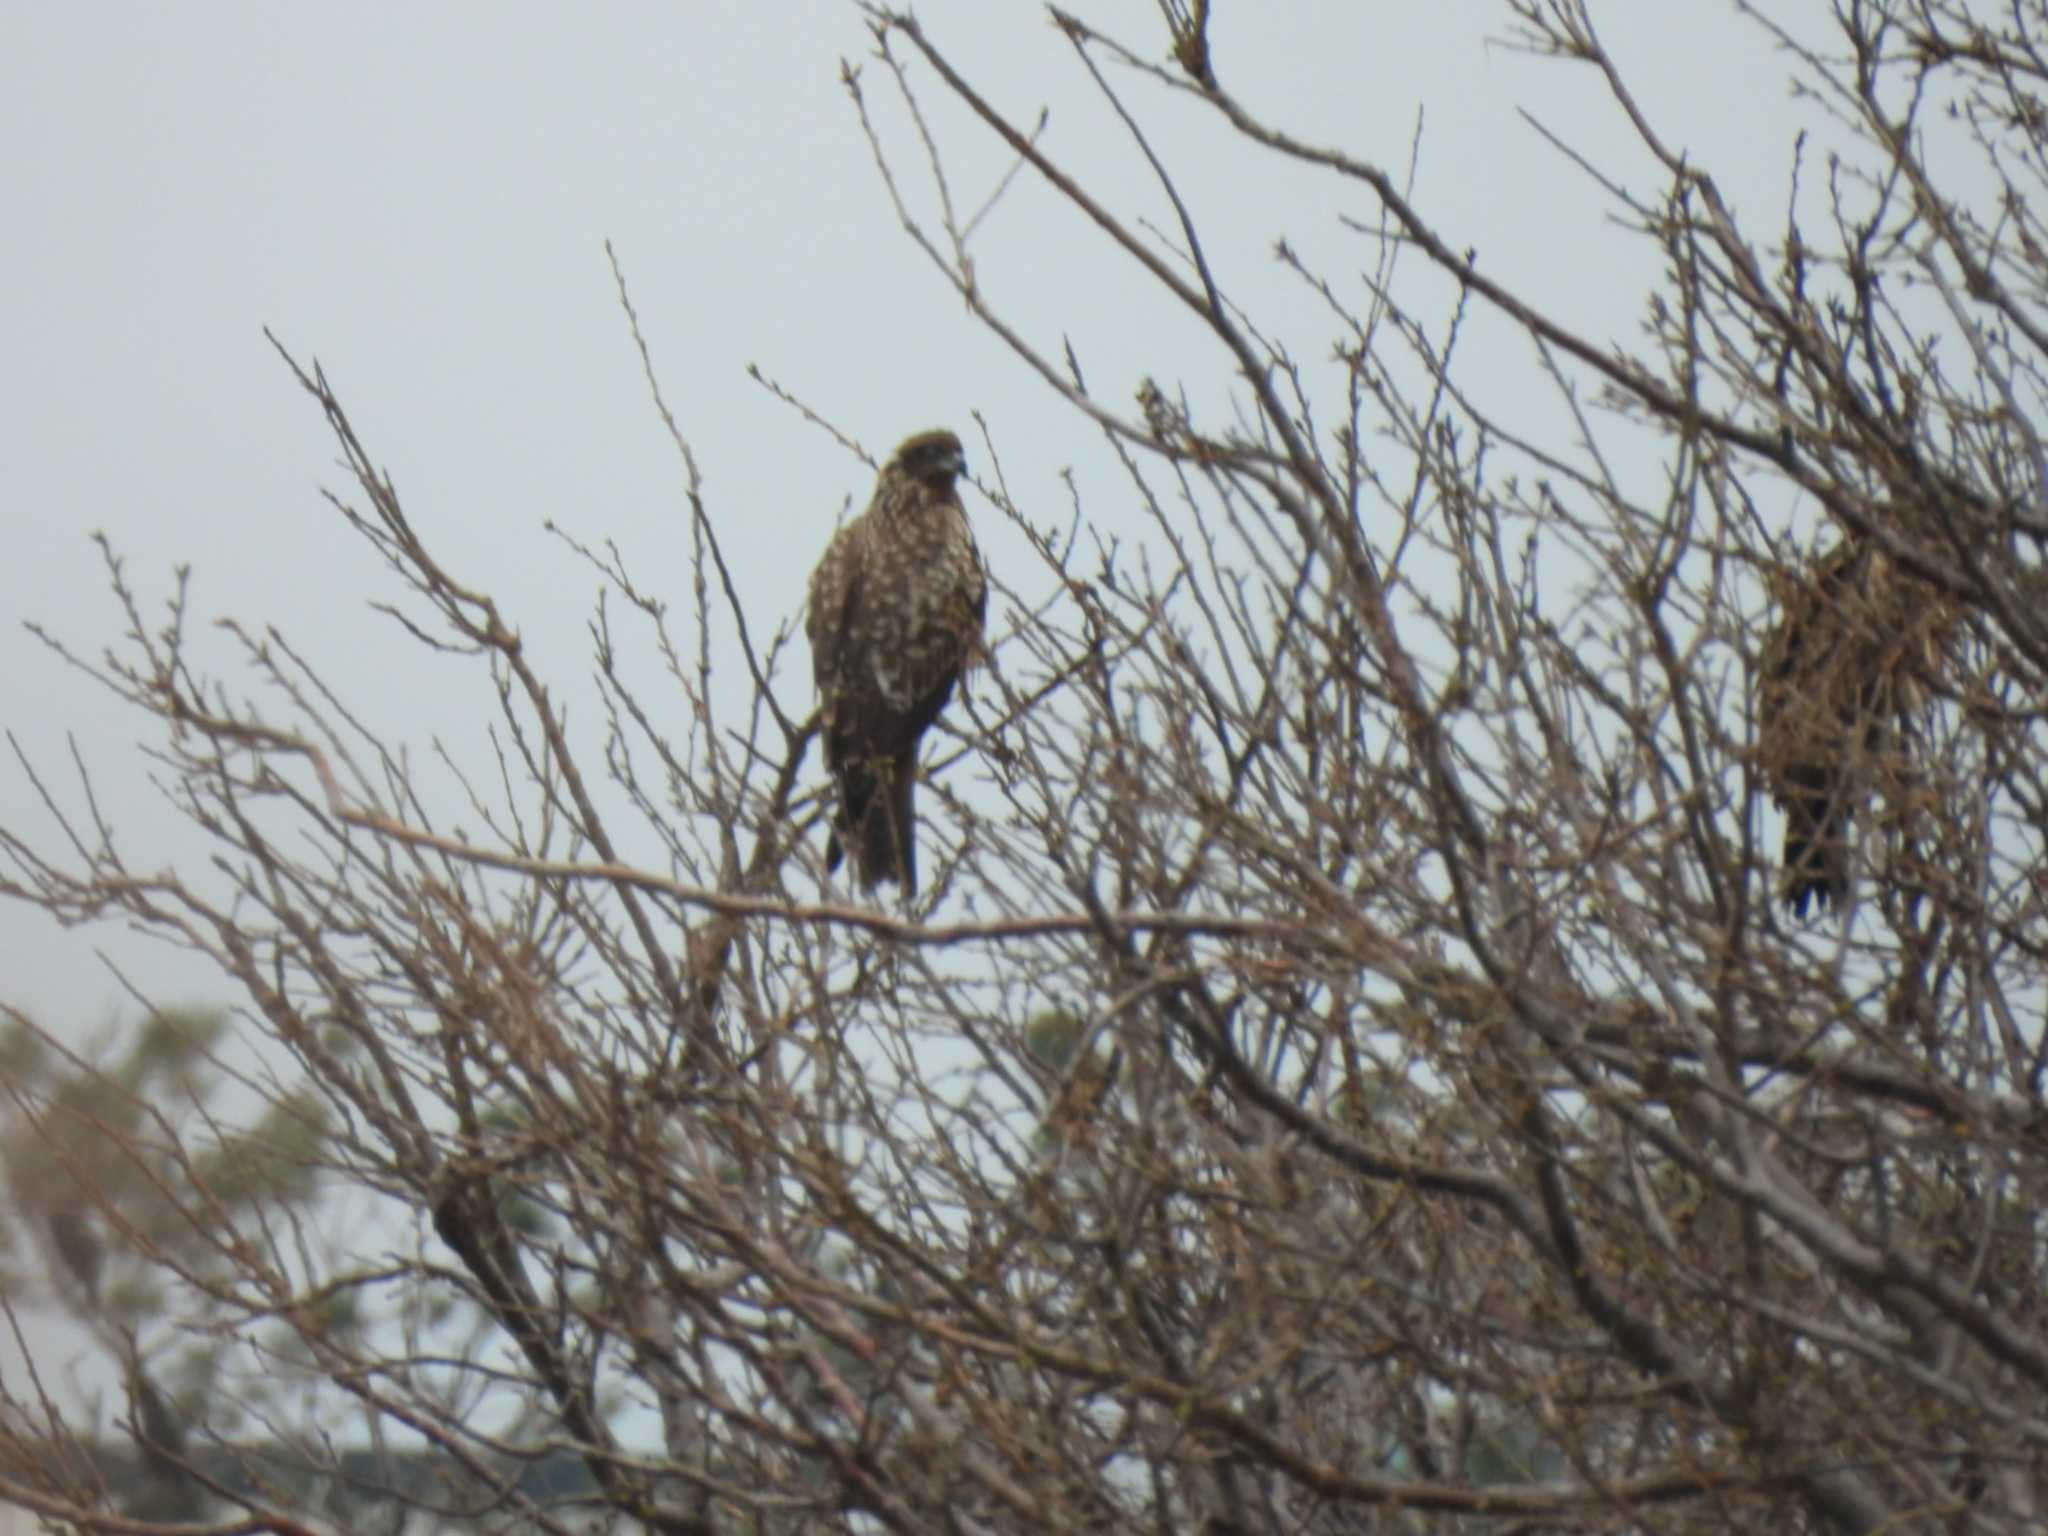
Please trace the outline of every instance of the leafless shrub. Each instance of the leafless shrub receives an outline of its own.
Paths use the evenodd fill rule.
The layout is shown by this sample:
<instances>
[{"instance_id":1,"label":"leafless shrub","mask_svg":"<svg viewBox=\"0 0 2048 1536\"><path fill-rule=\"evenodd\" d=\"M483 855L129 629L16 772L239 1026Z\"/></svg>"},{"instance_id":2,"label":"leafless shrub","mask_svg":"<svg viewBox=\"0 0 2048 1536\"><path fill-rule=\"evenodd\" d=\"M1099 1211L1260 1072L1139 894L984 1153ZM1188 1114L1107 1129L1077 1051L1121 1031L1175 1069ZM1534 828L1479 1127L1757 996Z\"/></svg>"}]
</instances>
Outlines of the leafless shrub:
<instances>
[{"instance_id":1,"label":"leafless shrub","mask_svg":"<svg viewBox=\"0 0 2048 1536\"><path fill-rule=\"evenodd\" d=\"M2043 1137L2044 455L2043 7L1881 0L1837 6L1825 40L1774 34L1846 149L1797 173L1784 227L1750 230L1627 88L1578 0L1512 0L1518 40L1600 87L1666 178L1654 197L1607 182L1621 218L1665 263L1633 351L1573 332L1431 225L1426 196L1368 157L1299 141L1231 85L1207 5L1161 0L1165 30L1128 44L1057 18L1181 217L1164 237L1111 206L952 65L938 30L874 6L874 57L846 81L910 237L973 311L1116 449L1147 528L1123 542L1010 500L993 434L980 487L1020 562L999 568L995 659L933 769L926 902L907 914L851 904L818 884L819 775L791 617L741 611L685 444L698 545L689 636L612 554L580 550L609 580L595 629L605 740L585 753L564 726L559 681L447 552L424 545L316 367L297 377L331 422L355 482L335 506L386 558L421 644L468 655L496 692L496 776L445 812L445 777L378 737L280 634L232 628L262 709L193 661L181 599L159 623L110 555L127 642L86 669L158 721L177 808L214 836L225 881L131 871L84 789L37 780L58 831L8 828L9 891L70 922L118 914L210 954L325 1108L327 1180L380 1200L371 1244L247 1246L206 1304L290 1327L316 1403L351 1405L356 1430L300 1442L333 1474L344 1442L430 1446L436 1484L406 1493L423 1519L551 1530L769 1531L2038 1530L2048 1496ZM1836 739L1851 786L1846 912L1801 925L1782 908L1761 668L1816 547L1873 549L1942 614L1899 730ZM949 96L1215 341L1218 375L1100 399L1062 348L1027 334L976 281L971 213L923 104ZM1280 254L1334 318L1337 372L1305 365L1222 290L1147 115L1165 94L1195 102L1248 141L1375 206L1361 282ZM1526 428L1461 372L1462 326L1479 314L1519 327L1573 432ZM312 1517L288 1491L215 1481L254 1528ZM625 656L652 652L668 670L662 698L634 686ZM88 1500L57 1511L82 1529L133 1529ZM345 1294L357 1321L325 1327L320 1303Z\"/></svg>"}]
</instances>

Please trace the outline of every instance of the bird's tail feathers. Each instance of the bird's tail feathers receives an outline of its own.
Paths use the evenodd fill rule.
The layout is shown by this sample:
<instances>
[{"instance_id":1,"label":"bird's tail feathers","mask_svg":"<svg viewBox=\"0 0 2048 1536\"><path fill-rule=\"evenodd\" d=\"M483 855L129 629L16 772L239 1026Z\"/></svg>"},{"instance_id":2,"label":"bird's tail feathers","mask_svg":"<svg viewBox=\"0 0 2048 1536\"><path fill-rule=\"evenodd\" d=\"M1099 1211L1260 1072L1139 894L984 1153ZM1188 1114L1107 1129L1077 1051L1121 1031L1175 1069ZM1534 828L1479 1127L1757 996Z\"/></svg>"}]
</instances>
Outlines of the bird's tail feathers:
<instances>
[{"instance_id":1,"label":"bird's tail feathers","mask_svg":"<svg viewBox=\"0 0 2048 1536\"><path fill-rule=\"evenodd\" d=\"M840 804L827 845L827 872L837 869L847 851L851 850L857 882L869 891L882 884L901 884L906 896L915 893L914 810L915 762L907 755L897 760L852 760L839 766ZM885 789L878 781L884 773L889 778Z\"/></svg>"},{"instance_id":2,"label":"bird's tail feathers","mask_svg":"<svg viewBox=\"0 0 2048 1536\"><path fill-rule=\"evenodd\" d=\"M914 800L916 765L914 756L906 753L894 766L887 800L879 800L870 806L868 831L870 866L879 869L886 863L890 872L883 877L898 880L906 897L916 894L916 877L914 835L915 823Z\"/></svg>"},{"instance_id":3,"label":"bird's tail feathers","mask_svg":"<svg viewBox=\"0 0 2048 1536\"><path fill-rule=\"evenodd\" d=\"M1807 788L1784 802L1786 821L1781 898L1796 919L1806 919L1810 905L1822 912L1843 907L1848 894L1850 857L1849 834L1849 810L1838 784Z\"/></svg>"}]
</instances>

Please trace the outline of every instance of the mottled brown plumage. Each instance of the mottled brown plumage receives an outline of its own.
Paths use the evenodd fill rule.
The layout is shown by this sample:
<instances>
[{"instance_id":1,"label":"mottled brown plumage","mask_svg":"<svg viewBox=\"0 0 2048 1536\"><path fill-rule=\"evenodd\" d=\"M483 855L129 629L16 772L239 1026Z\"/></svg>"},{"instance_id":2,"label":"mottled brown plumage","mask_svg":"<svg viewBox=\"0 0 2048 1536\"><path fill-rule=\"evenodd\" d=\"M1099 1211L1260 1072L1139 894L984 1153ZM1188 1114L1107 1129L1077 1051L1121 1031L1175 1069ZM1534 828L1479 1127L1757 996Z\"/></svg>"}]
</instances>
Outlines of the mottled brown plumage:
<instances>
[{"instance_id":1,"label":"mottled brown plumage","mask_svg":"<svg viewBox=\"0 0 2048 1536\"><path fill-rule=\"evenodd\" d=\"M806 627L823 707L825 757L839 795L826 858L831 871L849 849L862 887L899 882L907 896L915 892L914 797L919 741L949 700L963 671L981 656L986 598L985 572L954 483L964 464L960 444L953 433L938 429L906 439L884 467L868 509L836 533L811 578Z\"/></svg>"},{"instance_id":2,"label":"mottled brown plumage","mask_svg":"<svg viewBox=\"0 0 2048 1536\"><path fill-rule=\"evenodd\" d=\"M1812 906L1824 911L1845 902L1850 879L1852 819L1869 793L1897 777L1896 750L1904 738L1898 728L1918 702L1940 655L1950 624L1947 606L1929 585L1900 571L1883 552L1860 538L1838 543L1801 572L1777 580L1778 625L1766 639L1759 704L1759 751L1767 782L1786 819L1781 897L1796 918L1804 919Z\"/></svg>"}]
</instances>

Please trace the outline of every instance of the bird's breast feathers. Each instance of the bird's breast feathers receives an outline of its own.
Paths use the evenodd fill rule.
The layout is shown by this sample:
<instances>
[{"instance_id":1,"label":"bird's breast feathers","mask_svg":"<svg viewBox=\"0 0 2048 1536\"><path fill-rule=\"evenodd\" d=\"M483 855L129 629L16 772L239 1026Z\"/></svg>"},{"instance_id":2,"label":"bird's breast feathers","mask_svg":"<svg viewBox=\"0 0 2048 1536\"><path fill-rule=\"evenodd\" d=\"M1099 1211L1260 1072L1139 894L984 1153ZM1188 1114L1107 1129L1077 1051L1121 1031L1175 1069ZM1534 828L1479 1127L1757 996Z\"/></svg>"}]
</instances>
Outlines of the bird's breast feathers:
<instances>
[{"instance_id":1,"label":"bird's breast feathers","mask_svg":"<svg viewBox=\"0 0 2048 1536\"><path fill-rule=\"evenodd\" d=\"M932 499L914 507L892 506L890 516L863 515L836 535L812 577L806 621L820 686L831 708L835 691L871 689L891 711L908 711L956 673L982 660L986 575L963 510L956 501Z\"/></svg>"}]
</instances>

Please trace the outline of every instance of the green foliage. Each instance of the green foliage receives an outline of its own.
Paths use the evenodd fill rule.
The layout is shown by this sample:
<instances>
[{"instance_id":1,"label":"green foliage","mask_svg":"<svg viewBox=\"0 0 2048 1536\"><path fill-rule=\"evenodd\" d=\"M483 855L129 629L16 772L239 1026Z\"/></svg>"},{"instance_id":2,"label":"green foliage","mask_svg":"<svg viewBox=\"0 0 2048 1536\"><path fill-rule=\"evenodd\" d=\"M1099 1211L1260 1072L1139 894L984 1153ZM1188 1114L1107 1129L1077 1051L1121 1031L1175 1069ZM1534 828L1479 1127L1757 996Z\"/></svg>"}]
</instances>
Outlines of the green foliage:
<instances>
[{"instance_id":1,"label":"green foliage","mask_svg":"<svg viewBox=\"0 0 2048 1536\"><path fill-rule=\"evenodd\" d=\"M305 1091L274 1103L248 1132L224 1136L212 1149L192 1159L194 1181L231 1206L264 1200L303 1201L311 1195L318 1171L318 1160L328 1137L327 1107L316 1095Z\"/></svg>"},{"instance_id":2,"label":"green foliage","mask_svg":"<svg viewBox=\"0 0 2048 1536\"><path fill-rule=\"evenodd\" d=\"M1054 1072L1063 1072L1070 1063L1085 1033L1085 1022L1071 1012L1059 1009L1049 1009L1035 1014L1026 1026L1025 1043L1032 1056Z\"/></svg>"},{"instance_id":3,"label":"green foliage","mask_svg":"<svg viewBox=\"0 0 2048 1536\"><path fill-rule=\"evenodd\" d=\"M223 1010L176 1009L156 1012L133 1028L79 1047L17 1015L0 1034L0 1170L11 1198L0 1218L0 1270L12 1288L44 1280L30 1289L77 1313L130 1330L159 1313L166 1302L160 1259L197 1274L218 1269L230 1245L222 1228L308 1204L316 1192L330 1125L323 1100L304 1090L255 1103L217 1062L230 1025Z\"/></svg>"}]
</instances>

